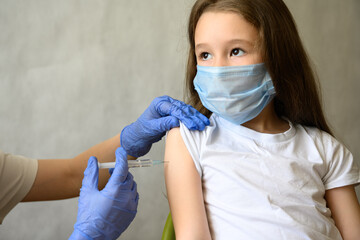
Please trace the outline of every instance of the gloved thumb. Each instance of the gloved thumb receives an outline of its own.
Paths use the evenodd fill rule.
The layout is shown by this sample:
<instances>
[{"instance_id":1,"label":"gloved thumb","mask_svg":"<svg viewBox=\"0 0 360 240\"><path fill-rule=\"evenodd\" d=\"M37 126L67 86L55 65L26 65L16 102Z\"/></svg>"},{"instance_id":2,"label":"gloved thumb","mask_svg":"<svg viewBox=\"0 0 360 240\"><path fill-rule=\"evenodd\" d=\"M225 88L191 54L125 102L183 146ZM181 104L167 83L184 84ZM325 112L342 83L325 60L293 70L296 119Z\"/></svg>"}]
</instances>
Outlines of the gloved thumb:
<instances>
[{"instance_id":1,"label":"gloved thumb","mask_svg":"<svg viewBox=\"0 0 360 240\"><path fill-rule=\"evenodd\" d=\"M84 177L82 183L82 187L89 188L94 188L98 189L98 176L99 172L98 167L97 158L92 156L92 157L89 158L87 167L84 173Z\"/></svg>"},{"instance_id":2,"label":"gloved thumb","mask_svg":"<svg viewBox=\"0 0 360 240\"><path fill-rule=\"evenodd\" d=\"M158 126L157 127L158 131L160 132L164 132L164 133L175 127L179 127L180 124L178 119L176 117L170 116L166 116L168 117L164 117L154 120L153 119L152 125Z\"/></svg>"},{"instance_id":3,"label":"gloved thumb","mask_svg":"<svg viewBox=\"0 0 360 240\"><path fill-rule=\"evenodd\" d=\"M116 161L115 168L110 178L109 182L116 183L121 182L121 183L125 181L127 177L128 173L127 154L125 150L121 147L120 147L115 150Z\"/></svg>"},{"instance_id":4,"label":"gloved thumb","mask_svg":"<svg viewBox=\"0 0 360 240\"><path fill-rule=\"evenodd\" d=\"M158 114L163 117L170 115L171 111L172 104L174 101L175 100L170 97L165 95L166 96L159 97L155 99L155 100L151 103L155 105L155 109Z\"/></svg>"}]
</instances>

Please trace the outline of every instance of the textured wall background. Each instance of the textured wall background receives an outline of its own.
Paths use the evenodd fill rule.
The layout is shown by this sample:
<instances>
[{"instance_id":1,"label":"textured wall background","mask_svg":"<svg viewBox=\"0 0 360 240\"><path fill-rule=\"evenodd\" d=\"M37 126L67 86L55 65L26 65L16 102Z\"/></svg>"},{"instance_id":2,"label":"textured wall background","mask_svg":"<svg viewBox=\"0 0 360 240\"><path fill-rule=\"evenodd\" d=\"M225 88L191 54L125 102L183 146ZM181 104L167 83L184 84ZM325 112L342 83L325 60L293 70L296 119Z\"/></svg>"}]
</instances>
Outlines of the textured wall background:
<instances>
[{"instance_id":1,"label":"textured wall background","mask_svg":"<svg viewBox=\"0 0 360 240\"><path fill-rule=\"evenodd\" d=\"M135 120L156 96L167 94L182 99L186 51L186 22L193 0L155 0L151 1L137 0L128 1L110 0L32 0L0 0L0 148L5 151L35 158L62 158L73 157L91 146L116 134L126 125ZM360 81L360 14L360 2L356 0L301 0L285 0L296 20L305 45L315 65L322 84L325 109L330 123L339 139L347 145L359 162L360 127L357 121L360 117L359 97ZM72 231L76 219L77 199L62 201L19 204L5 219L0 231L0 239L66 239ZM169 210L166 198L162 167L155 167L151 169L137 169L132 171L138 184L140 199L137 217L120 239L160 239L164 223ZM148 155L154 159L162 159L164 145L161 140Z\"/></svg>"}]
</instances>

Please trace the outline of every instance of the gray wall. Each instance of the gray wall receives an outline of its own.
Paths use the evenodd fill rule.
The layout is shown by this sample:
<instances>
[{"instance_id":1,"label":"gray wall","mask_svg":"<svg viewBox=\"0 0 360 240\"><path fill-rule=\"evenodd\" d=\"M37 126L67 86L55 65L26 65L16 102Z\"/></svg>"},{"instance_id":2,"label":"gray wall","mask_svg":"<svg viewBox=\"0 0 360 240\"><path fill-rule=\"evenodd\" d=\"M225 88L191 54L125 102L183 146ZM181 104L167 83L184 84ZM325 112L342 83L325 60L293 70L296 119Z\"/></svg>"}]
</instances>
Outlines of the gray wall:
<instances>
[{"instance_id":1,"label":"gray wall","mask_svg":"<svg viewBox=\"0 0 360 240\"><path fill-rule=\"evenodd\" d=\"M112 0L59 0L0 0L0 149L10 152L36 158L69 158L118 133L123 127L136 119L148 105L154 97L165 94L181 99L183 92L183 83L186 53L186 22L193 0L134 0L130 1ZM360 117L359 97L360 81L360 14L360 2L356 0L285 0L296 20L305 45L317 69L322 85L326 114L339 139L345 143L358 160L360 154L360 128L357 121ZM66 239L72 231L76 219L77 199L36 203L21 203L5 219L0 229L0 239ZM137 169L132 171L138 184L140 199L137 217L120 239L160 239L163 226L169 210L166 198L162 167L155 167L151 169ZM162 159L164 144L161 140L148 155L154 159Z\"/></svg>"}]
</instances>

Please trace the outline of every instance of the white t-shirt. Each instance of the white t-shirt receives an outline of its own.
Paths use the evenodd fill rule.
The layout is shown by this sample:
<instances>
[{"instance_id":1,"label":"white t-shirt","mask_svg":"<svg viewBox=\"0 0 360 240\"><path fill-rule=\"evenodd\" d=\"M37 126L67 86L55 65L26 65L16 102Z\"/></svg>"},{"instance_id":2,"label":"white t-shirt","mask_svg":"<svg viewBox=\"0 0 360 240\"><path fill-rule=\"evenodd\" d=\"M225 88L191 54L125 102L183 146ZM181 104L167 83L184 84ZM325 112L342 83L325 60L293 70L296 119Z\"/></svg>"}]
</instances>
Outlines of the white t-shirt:
<instances>
[{"instance_id":1,"label":"white t-shirt","mask_svg":"<svg viewBox=\"0 0 360 240\"><path fill-rule=\"evenodd\" d=\"M352 155L343 145L330 135L316 128L306 127L289 123L290 129L284 133L276 134L270 134L260 133L242 126L234 124L213 114L210 119L211 123L204 131L190 131L181 123L180 131L187 148L192 157L201 179L205 205L211 233L214 240L245 239L272 239L276 240L287 239L342 239L340 234L331 217L331 212L326 206L324 195L326 189L360 183L360 170L354 162Z\"/></svg>"}]
</instances>

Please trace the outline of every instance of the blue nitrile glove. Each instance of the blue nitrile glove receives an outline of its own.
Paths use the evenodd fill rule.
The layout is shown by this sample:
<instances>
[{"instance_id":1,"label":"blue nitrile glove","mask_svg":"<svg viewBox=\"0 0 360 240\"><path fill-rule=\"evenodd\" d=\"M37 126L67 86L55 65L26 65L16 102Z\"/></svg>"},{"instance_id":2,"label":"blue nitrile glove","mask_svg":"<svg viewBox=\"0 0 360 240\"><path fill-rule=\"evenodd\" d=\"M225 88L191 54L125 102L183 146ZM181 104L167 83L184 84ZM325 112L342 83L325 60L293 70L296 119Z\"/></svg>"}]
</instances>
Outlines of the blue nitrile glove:
<instances>
[{"instance_id":1,"label":"blue nitrile glove","mask_svg":"<svg viewBox=\"0 0 360 240\"><path fill-rule=\"evenodd\" d=\"M129 155L136 157L142 156L149 152L152 144L160 140L165 135L166 131L179 126L179 120L183 122L186 127L191 130L202 130L210 123L208 119L191 106L167 96L163 96L154 99L145 111L137 120L137 121L125 127L122 132L120 139L121 145Z\"/></svg>"},{"instance_id":2,"label":"blue nitrile glove","mask_svg":"<svg viewBox=\"0 0 360 240\"><path fill-rule=\"evenodd\" d=\"M98 189L98 169L97 160L94 156L89 158L88 165L84 173L84 177L80 194L77 221L74 227L74 231L69 239L72 240L79 239L94 240L110 240L117 239L123 231L127 228L134 218L137 212L138 198L137 187L132 175L128 172L127 155L123 148L116 149L116 165L110 178L104 189L100 191Z\"/></svg>"}]
</instances>

